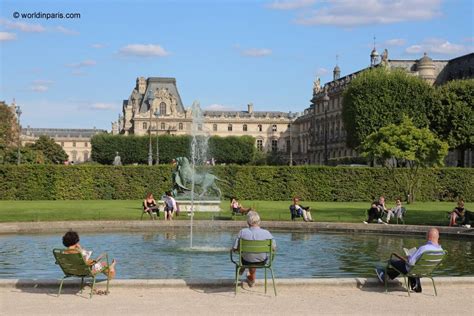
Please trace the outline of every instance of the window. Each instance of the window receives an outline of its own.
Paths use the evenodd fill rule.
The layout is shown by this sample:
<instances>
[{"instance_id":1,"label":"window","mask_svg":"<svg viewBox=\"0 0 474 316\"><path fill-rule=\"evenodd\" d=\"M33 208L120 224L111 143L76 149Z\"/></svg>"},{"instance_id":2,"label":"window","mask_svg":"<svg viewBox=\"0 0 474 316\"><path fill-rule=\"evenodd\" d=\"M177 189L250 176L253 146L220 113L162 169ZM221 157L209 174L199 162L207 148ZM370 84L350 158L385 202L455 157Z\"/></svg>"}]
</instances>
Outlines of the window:
<instances>
[{"instance_id":1,"label":"window","mask_svg":"<svg viewBox=\"0 0 474 316\"><path fill-rule=\"evenodd\" d=\"M86 152L84 152L84 161L88 161L89 159L89 154L86 150Z\"/></svg>"},{"instance_id":2,"label":"window","mask_svg":"<svg viewBox=\"0 0 474 316\"><path fill-rule=\"evenodd\" d=\"M161 130L165 130L165 123L161 123L161 127L160 128Z\"/></svg>"},{"instance_id":3,"label":"window","mask_svg":"<svg viewBox=\"0 0 474 316\"><path fill-rule=\"evenodd\" d=\"M232 124L228 124L228 131L232 131Z\"/></svg>"},{"instance_id":4,"label":"window","mask_svg":"<svg viewBox=\"0 0 474 316\"><path fill-rule=\"evenodd\" d=\"M258 131L261 132L263 131L262 125L260 123L258 126Z\"/></svg>"},{"instance_id":5,"label":"window","mask_svg":"<svg viewBox=\"0 0 474 316\"><path fill-rule=\"evenodd\" d=\"M286 147L287 145L287 153L290 153L291 148L291 144L290 140L287 140Z\"/></svg>"},{"instance_id":6,"label":"window","mask_svg":"<svg viewBox=\"0 0 474 316\"><path fill-rule=\"evenodd\" d=\"M273 124L275 125L272 125L272 131L275 132L277 131L277 125Z\"/></svg>"},{"instance_id":7,"label":"window","mask_svg":"<svg viewBox=\"0 0 474 316\"><path fill-rule=\"evenodd\" d=\"M142 126L145 131L147 128L147 123L145 122L143 122Z\"/></svg>"},{"instance_id":8,"label":"window","mask_svg":"<svg viewBox=\"0 0 474 316\"><path fill-rule=\"evenodd\" d=\"M85 147L88 147L88 142L85 142Z\"/></svg>"},{"instance_id":9,"label":"window","mask_svg":"<svg viewBox=\"0 0 474 316\"><path fill-rule=\"evenodd\" d=\"M263 151L263 141L262 139L258 139L257 142L257 148L259 151Z\"/></svg>"},{"instance_id":10,"label":"window","mask_svg":"<svg viewBox=\"0 0 474 316\"><path fill-rule=\"evenodd\" d=\"M179 123L179 130L183 130L183 123Z\"/></svg>"},{"instance_id":11,"label":"window","mask_svg":"<svg viewBox=\"0 0 474 316\"><path fill-rule=\"evenodd\" d=\"M213 131L217 131L217 124L213 124Z\"/></svg>"},{"instance_id":12,"label":"window","mask_svg":"<svg viewBox=\"0 0 474 316\"><path fill-rule=\"evenodd\" d=\"M278 141L276 140L272 140L271 145L272 151L275 152L278 150Z\"/></svg>"},{"instance_id":13,"label":"window","mask_svg":"<svg viewBox=\"0 0 474 316\"><path fill-rule=\"evenodd\" d=\"M160 105L160 115L166 115L166 104L163 102L161 102Z\"/></svg>"},{"instance_id":14,"label":"window","mask_svg":"<svg viewBox=\"0 0 474 316\"><path fill-rule=\"evenodd\" d=\"M77 157L77 152L75 151L73 151L71 152L72 156L72 161L76 161Z\"/></svg>"},{"instance_id":15,"label":"window","mask_svg":"<svg viewBox=\"0 0 474 316\"><path fill-rule=\"evenodd\" d=\"M76 147L76 142L73 142L73 147ZM74 160L75 160L75 159L74 158Z\"/></svg>"},{"instance_id":16,"label":"window","mask_svg":"<svg viewBox=\"0 0 474 316\"><path fill-rule=\"evenodd\" d=\"M246 124L244 124L243 127L243 131L245 131L246 133L247 129L248 129Z\"/></svg>"}]
</instances>

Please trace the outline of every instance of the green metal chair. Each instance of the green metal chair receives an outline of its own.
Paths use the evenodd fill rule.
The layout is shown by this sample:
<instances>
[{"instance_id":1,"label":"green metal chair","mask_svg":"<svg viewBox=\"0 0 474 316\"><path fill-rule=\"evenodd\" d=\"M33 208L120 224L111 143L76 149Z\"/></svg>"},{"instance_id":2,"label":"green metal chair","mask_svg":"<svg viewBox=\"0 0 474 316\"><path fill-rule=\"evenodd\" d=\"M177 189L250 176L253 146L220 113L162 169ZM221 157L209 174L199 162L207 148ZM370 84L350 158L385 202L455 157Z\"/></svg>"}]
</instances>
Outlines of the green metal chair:
<instances>
[{"instance_id":1,"label":"green metal chair","mask_svg":"<svg viewBox=\"0 0 474 316\"><path fill-rule=\"evenodd\" d=\"M109 265L108 258L106 252L104 255L107 265L101 270L94 273L92 270L91 266L87 264L83 257L81 253L77 252L72 252L68 249L53 249L53 253L56 260L56 264L60 266L65 275L62 279L60 285L58 293L58 297L60 296L64 280L67 278L72 277L81 278L81 283L80 290L81 294L83 289L84 283L84 278L92 278L92 282L91 289L90 298L92 298L96 280L96 276L100 273L107 269ZM109 292L109 278L107 278L106 294Z\"/></svg>"},{"instance_id":2,"label":"green metal chair","mask_svg":"<svg viewBox=\"0 0 474 316\"><path fill-rule=\"evenodd\" d=\"M388 292L388 288L387 283L388 280L387 269L391 268L395 270L401 274L404 278L404 282L407 289L408 296L410 296L410 289L408 285L408 277L415 277L419 278L426 277L431 279L435 292L435 296L437 296L437 292L434 280L432 276L433 271L439 266L447 254L448 253L444 250L440 251L427 251L423 253L417 261L415 265L405 274L394 267L389 261L394 257L405 260L399 255L395 253L392 253L387 265L385 268L385 291Z\"/></svg>"},{"instance_id":3,"label":"green metal chair","mask_svg":"<svg viewBox=\"0 0 474 316\"><path fill-rule=\"evenodd\" d=\"M239 254L238 260L235 260L233 256L234 251L232 249L230 252L230 259L235 265L235 294L237 294L238 288L239 270L242 268L251 268L264 269L265 281L265 293L267 293L267 269L270 269L273 285L275 297L277 294L276 287L272 265L275 255L272 246L272 241L271 239L259 241L255 240L247 240L239 239L239 247L237 251ZM265 262L261 263L250 264L243 264L242 259L242 255L246 253L266 253L268 258Z\"/></svg>"}]
</instances>

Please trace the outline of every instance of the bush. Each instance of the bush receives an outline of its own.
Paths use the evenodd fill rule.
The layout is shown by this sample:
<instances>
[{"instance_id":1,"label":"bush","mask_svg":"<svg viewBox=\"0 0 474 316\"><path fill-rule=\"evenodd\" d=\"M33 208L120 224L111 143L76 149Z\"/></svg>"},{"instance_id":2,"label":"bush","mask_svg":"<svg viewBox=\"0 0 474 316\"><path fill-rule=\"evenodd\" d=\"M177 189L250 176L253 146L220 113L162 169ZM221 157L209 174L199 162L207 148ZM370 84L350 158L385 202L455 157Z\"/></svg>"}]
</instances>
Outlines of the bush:
<instances>
[{"instance_id":1,"label":"bush","mask_svg":"<svg viewBox=\"0 0 474 316\"><path fill-rule=\"evenodd\" d=\"M249 166L227 165L213 167L212 172L221 179L218 183L223 192L223 198L234 196L247 200L289 200L296 195L306 200L321 201L369 201L380 195L384 195L390 200L403 195L397 189L387 170L383 168L364 168L301 166L292 167L284 166ZM150 166L123 166L81 165L73 166L51 165L6 165L0 167L0 200L13 200L120 199L142 199L148 191L158 195L171 188L171 165ZM419 172L420 186L416 188L417 201L452 201L462 197L467 201L474 201L474 169L462 168L444 168L440 169L424 169Z\"/></svg>"}]
</instances>

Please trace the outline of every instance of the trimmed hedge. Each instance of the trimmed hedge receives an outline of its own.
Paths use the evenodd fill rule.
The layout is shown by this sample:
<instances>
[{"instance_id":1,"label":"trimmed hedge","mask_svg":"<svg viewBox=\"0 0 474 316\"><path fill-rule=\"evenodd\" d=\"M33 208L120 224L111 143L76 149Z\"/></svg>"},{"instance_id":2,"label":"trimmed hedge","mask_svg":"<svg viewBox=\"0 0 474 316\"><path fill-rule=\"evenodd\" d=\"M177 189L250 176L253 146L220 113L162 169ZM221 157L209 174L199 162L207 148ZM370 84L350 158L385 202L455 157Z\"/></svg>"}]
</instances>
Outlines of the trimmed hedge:
<instances>
[{"instance_id":1,"label":"trimmed hedge","mask_svg":"<svg viewBox=\"0 0 474 316\"><path fill-rule=\"evenodd\" d=\"M225 198L235 196L247 200L287 200L296 195L306 200L319 201L367 201L383 194L390 200L403 195L397 189L387 170L383 168L363 168L300 166L293 167L283 166L248 166L229 165L214 167L212 171L222 180L219 184ZM159 195L171 188L171 165L149 166L123 166L119 167L96 165L63 166L59 165L10 165L0 167L0 200L51 200L142 199L148 191ZM467 201L474 201L474 169L462 168L445 168L441 169L425 169L420 172L421 181L415 197L419 201L452 201L462 197Z\"/></svg>"}]
</instances>

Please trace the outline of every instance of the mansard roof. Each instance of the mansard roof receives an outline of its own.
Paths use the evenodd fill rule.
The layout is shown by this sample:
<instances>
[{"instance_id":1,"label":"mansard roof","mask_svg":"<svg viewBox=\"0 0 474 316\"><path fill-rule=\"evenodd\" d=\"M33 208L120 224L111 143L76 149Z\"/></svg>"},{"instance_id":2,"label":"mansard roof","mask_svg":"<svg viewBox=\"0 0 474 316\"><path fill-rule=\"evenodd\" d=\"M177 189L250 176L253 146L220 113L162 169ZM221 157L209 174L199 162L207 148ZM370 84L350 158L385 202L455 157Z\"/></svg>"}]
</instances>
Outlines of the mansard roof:
<instances>
[{"instance_id":1,"label":"mansard roof","mask_svg":"<svg viewBox=\"0 0 474 316\"><path fill-rule=\"evenodd\" d=\"M176 78L160 77L149 77L147 80L147 87L143 98L140 105L140 113L144 113L149 111L149 103L148 99L151 97L152 101L154 98L154 92L158 89L165 88L171 94L176 98L177 104L176 108L178 112L183 113L185 112L185 110L180 96L176 84Z\"/></svg>"},{"instance_id":2,"label":"mansard roof","mask_svg":"<svg viewBox=\"0 0 474 316\"><path fill-rule=\"evenodd\" d=\"M106 133L106 130L98 129L74 129L52 128L32 128L28 127L22 129L22 135L37 137L44 135L51 137L51 138L58 137L90 138L94 135L101 133Z\"/></svg>"},{"instance_id":3,"label":"mansard roof","mask_svg":"<svg viewBox=\"0 0 474 316\"><path fill-rule=\"evenodd\" d=\"M253 111L251 114L247 111L204 111L204 116L209 117L218 117L222 116L227 117L234 117L249 118L253 116L255 118L263 118L267 117L272 118L282 118L289 119L289 112L271 111Z\"/></svg>"}]
</instances>

